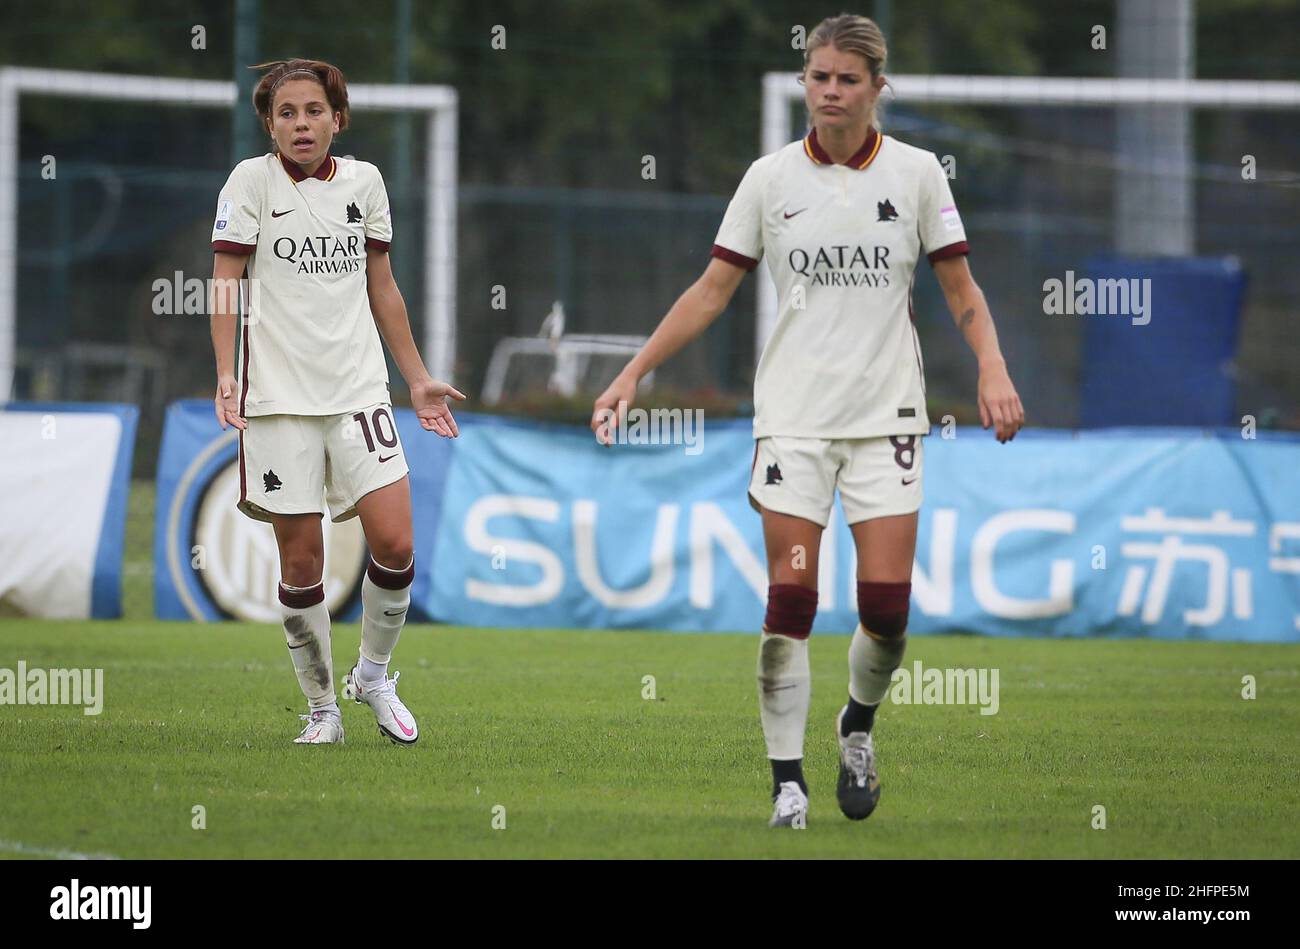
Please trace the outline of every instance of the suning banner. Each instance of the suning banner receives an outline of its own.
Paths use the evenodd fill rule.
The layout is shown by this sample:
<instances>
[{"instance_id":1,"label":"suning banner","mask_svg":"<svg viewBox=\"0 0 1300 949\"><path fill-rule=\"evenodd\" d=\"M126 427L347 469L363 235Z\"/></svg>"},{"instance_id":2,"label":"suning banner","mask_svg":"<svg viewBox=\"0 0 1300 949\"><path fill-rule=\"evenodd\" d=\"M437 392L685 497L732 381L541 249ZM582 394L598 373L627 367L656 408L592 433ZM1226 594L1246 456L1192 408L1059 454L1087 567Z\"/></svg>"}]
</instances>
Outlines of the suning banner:
<instances>
[{"instance_id":1,"label":"suning banner","mask_svg":"<svg viewBox=\"0 0 1300 949\"><path fill-rule=\"evenodd\" d=\"M1145 636L1176 639L1300 641L1300 437L1186 430L1025 431L1005 446L980 429L958 428L928 437L909 630L914 633L965 632L1005 636ZM760 520L745 496L754 446L747 419L686 424L692 413L630 433L621 445L600 447L587 429L459 413L461 436L452 442L423 431L408 409L395 412L412 477L416 546L413 618L480 626L628 628L709 631L758 631L764 615L767 584ZM857 623L853 540L837 503L820 551L818 632L851 633ZM159 518L165 514L160 466Z\"/></svg>"}]
</instances>

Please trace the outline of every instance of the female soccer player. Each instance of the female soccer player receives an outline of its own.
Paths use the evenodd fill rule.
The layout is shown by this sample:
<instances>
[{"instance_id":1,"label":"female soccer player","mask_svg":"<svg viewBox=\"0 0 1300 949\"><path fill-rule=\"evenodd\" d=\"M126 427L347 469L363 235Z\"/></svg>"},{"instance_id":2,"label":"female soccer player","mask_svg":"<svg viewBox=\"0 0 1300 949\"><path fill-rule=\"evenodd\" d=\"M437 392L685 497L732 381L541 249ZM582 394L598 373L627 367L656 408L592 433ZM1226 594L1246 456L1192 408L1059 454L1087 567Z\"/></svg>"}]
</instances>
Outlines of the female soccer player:
<instances>
[{"instance_id":1,"label":"female soccer player","mask_svg":"<svg viewBox=\"0 0 1300 949\"><path fill-rule=\"evenodd\" d=\"M298 743L342 743L344 734L333 684L329 612L324 604L322 519L326 504L335 522L359 515L371 556L362 589L363 618L359 660L345 678L345 696L371 705L382 733L399 744L415 744L419 733L412 712L400 701L386 669L405 620L414 573L411 502L405 462L392 411L381 333L408 385L422 428L450 438L459 434L446 397L464 399L460 392L430 377L414 344L405 306L390 269L391 216L384 182L375 165L330 155L331 141L349 125L348 93L342 72L326 62L295 59L254 66L267 70L254 90L253 105L272 140L274 152L238 163L221 192L213 231L214 287L229 286L248 272L251 302L242 321L242 357L238 378L234 369L235 308L228 296L213 303L211 326L217 372L215 411L221 426L240 429L240 511L274 526L281 566L279 593L287 645L310 710Z\"/></svg>"},{"instance_id":2,"label":"female soccer player","mask_svg":"<svg viewBox=\"0 0 1300 949\"><path fill-rule=\"evenodd\" d=\"M1010 440L1023 423L1023 410L1002 358L989 308L967 265L967 238L937 156L878 132L874 106L885 83L886 39L871 19L844 14L819 23L808 41L801 79L812 126L806 137L756 161L749 167L724 217L703 276L678 299L646 344L596 402L591 425L600 442L609 445L641 378L701 333L723 311L744 275L765 255L781 302L779 317L756 371L754 434L757 442L749 489L750 503L761 512L770 584L757 668L760 714L773 776L773 826L805 826L809 798L801 765L810 691L807 639L815 617L819 541L838 488L857 552L858 624L848 651L848 700L835 721L840 749L839 806L850 819L864 819L874 810L880 795L872 738L873 715L903 657L922 482L922 437L929 431L921 358L910 309L910 290L921 253L932 263L956 323L979 363L978 400L983 427L994 426L1000 443Z\"/></svg>"}]
</instances>

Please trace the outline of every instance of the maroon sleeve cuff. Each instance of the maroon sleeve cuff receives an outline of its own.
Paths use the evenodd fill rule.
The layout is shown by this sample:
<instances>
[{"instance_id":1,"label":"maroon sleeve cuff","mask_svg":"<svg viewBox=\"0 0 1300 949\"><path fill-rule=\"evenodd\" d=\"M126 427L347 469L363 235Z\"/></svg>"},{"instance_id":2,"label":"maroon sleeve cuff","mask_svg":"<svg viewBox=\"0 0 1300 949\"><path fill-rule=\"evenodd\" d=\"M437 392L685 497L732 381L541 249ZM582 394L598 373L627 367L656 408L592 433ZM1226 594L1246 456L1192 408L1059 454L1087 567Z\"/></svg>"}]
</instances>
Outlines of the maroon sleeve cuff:
<instances>
[{"instance_id":1,"label":"maroon sleeve cuff","mask_svg":"<svg viewBox=\"0 0 1300 949\"><path fill-rule=\"evenodd\" d=\"M212 244L214 252L218 252L245 255L252 255L256 249L257 244L245 244L231 241L221 240L214 240Z\"/></svg>"},{"instance_id":2,"label":"maroon sleeve cuff","mask_svg":"<svg viewBox=\"0 0 1300 949\"><path fill-rule=\"evenodd\" d=\"M735 252L719 245L715 244L711 248L710 256L727 262L748 271L753 271L758 264L757 260Z\"/></svg>"},{"instance_id":3,"label":"maroon sleeve cuff","mask_svg":"<svg viewBox=\"0 0 1300 949\"><path fill-rule=\"evenodd\" d=\"M932 265L938 261L961 255L969 255L969 246L967 241L961 241L946 246L933 251L928 254L928 259Z\"/></svg>"},{"instance_id":4,"label":"maroon sleeve cuff","mask_svg":"<svg viewBox=\"0 0 1300 949\"><path fill-rule=\"evenodd\" d=\"M365 243L366 249L373 249L382 252L388 252L391 242L370 237L366 237Z\"/></svg>"}]
</instances>

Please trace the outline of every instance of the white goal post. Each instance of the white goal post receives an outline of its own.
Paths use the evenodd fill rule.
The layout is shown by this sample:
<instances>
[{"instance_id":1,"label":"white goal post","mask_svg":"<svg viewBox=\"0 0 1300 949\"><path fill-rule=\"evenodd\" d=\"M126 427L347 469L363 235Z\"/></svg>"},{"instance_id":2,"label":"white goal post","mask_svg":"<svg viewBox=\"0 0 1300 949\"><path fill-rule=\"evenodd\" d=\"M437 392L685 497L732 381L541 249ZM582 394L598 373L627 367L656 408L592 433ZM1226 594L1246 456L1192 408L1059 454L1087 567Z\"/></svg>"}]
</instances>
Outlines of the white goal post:
<instances>
[{"instance_id":1,"label":"white goal post","mask_svg":"<svg viewBox=\"0 0 1300 949\"><path fill-rule=\"evenodd\" d=\"M919 74L890 74L885 101L894 98L904 102L959 103L974 105L1082 107L1152 107L1173 106L1211 108L1300 109L1300 82L1278 81L1168 79L1008 77ZM804 102L804 89L793 72L765 73L762 82L761 150L765 156L803 135L796 127L792 105ZM774 286L764 267L764 276L760 277L756 318L756 359L760 354L776 322L778 310Z\"/></svg>"},{"instance_id":2,"label":"white goal post","mask_svg":"<svg viewBox=\"0 0 1300 949\"><path fill-rule=\"evenodd\" d=\"M65 70L0 67L0 406L12 397L17 326L17 278L18 144L20 96L24 93L74 98L181 104L222 108L236 107L237 91L234 81L182 79L157 76L135 76ZM423 112L428 118L425 179L426 209L424 224L424 354L433 377L452 383L455 363L456 321L455 313L458 99L456 91L448 86L353 84L348 87L350 105L364 109Z\"/></svg>"}]
</instances>

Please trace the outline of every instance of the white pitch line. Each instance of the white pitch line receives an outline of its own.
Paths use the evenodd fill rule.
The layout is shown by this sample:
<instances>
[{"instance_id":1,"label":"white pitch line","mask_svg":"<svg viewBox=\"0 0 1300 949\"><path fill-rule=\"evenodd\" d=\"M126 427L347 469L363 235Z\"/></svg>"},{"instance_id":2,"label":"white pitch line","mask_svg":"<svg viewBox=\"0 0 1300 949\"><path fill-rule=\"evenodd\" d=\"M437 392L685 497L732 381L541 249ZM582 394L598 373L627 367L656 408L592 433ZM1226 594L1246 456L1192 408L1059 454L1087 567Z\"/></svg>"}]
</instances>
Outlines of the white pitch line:
<instances>
[{"instance_id":1,"label":"white pitch line","mask_svg":"<svg viewBox=\"0 0 1300 949\"><path fill-rule=\"evenodd\" d=\"M43 857L64 860L116 860L120 858L110 854L92 854L60 849L52 849L32 846L16 841L0 840L0 851L4 851L37 857Z\"/></svg>"}]
</instances>

